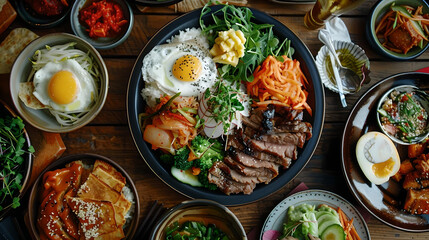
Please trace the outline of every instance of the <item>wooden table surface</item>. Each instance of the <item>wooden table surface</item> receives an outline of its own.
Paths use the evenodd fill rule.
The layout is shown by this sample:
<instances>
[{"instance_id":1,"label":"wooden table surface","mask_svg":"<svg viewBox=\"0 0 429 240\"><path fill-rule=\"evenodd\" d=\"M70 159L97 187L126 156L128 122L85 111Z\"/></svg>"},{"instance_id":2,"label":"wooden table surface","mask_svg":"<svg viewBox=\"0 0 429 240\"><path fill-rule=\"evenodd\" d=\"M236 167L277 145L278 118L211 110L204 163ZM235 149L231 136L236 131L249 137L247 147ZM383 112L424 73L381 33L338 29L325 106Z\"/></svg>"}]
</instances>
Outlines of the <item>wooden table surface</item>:
<instances>
[{"instance_id":1,"label":"wooden table surface","mask_svg":"<svg viewBox=\"0 0 429 240\"><path fill-rule=\"evenodd\" d=\"M171 207L187 199L179 193L165 185L149 168L140 156L132 139L127 122L126 105L126 97L128 80L133 66L141 50L152 36L163 26L181 14L174 12L174 8L148 8L143 13L134 8L135 22L133 30L129 38L121 45L113 49L100 51L108 68L110 79L110 85L108 97L103 109L97 117L88 125L74 132L61 134L67 149L64 155L83 153L95 153L103 155L117 161L131 176L137 187L141 204L141 217L145 216L151 203L156 199L167 207ZM429 66L429 51L414 60L403 62L394 62L384 59L371 48L365 38L365 31L364 27L368 12L377 0L368 0L358 8L342 17L348 28L353 42L361 46L366 52L371 62L371 83L367 85L358 93L347 97L348 107L342 108L337 94L325 88L326 100L325 122L321 138L316 151L304 170L292 181L279 191L264 199L254 203L230 208L240 220L247 232L257 229L259 236L259 230L271 210L295 187L302 181L311 189L322 189L338 193L357 206L358 204L351 194L346 184L341 170L340 149L341 137L345 122L352 107L359 97L372 85L386 77L401 72L417 70ZM303 24L303 16L310 9L312 5L294 5L278 4L265 0L248 0L248 6L269 13L293 31L307 45L314 57L322 45L317 36L318 31L311 31L306 29ZM372 239L429 239L429 233L409 233L392 228L372 217L367 221ZM69 20L60 26L49 29L30 29L40 35L56 32L65 32L72 33ZM18 27L27 27L18 17L7 31L0 36L1 41L11 29ZM8 75L0 75L0 81L8 81Z\"/></svg>"}]
</instances>

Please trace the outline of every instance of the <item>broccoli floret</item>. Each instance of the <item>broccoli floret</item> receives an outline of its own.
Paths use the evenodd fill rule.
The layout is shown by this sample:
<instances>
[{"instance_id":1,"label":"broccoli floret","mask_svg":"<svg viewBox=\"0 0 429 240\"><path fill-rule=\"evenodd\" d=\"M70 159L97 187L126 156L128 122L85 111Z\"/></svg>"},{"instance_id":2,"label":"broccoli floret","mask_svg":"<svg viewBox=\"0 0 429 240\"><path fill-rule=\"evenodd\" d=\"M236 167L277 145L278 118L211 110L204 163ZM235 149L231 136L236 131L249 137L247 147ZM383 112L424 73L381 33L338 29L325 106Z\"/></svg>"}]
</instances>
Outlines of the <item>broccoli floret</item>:
<instances>
[{"instance_id":1,"label":"broccoli floret","mask_svg":"<svg viewBox=\"0 0 429 240\"><path fill-rule=\"evenodd\" d=\"M222 144L218 141L214 139L206 138L198 134L192 141L191 146L193 151L198 158L194 161L196 166L202 170L206 170L210 169L215 161L219 161L223 160L224 154L223 148Z\"/></svg>"},{"instance_id":2,"label":"broccoli floret","mask_svg":"<svg viewBox=\"0 0 429 240\"><path fill-rule=\"evenodd\" d=\"M216 184L209 183L207 175L208 175L208 170L213 166L214 162L218 161L222 161L224 157L224 153L222 144L218 141L214 139L206 138L200 135L198 135L193 139L191 143L191 147L193 151L198 158L193 161L195 167L199 167L201 170L200 174L198 175L198 179L204 187L210 190L216 190L217 188Z\"/></svg>"},{"instance_id":3,"label":"broccoli floret","mask_svg":"<svg viewBox=\"0 0 429 240\"><path fill-rule=\"evenodd\" d=\"M177 168L182 170L186 170L193 166L193 162L192 161L188 161L188 159L190 151L187 146L177 150L175 155L173 156L174 162L173 166Z\"/></svg>"},{"instance_id":4,"label":"broccoli floret","mask_svg":"<svg viewBox=\"0 0 429 240\"><path fill-rule=\"evenodd\" d=\"M208 177L208 171L201 171L199 175L198 174L198 179L199 181L203 186L204 187L210 190L216 190L219 188L214 184L209 182Z\"/></svg>"}]
</instances>

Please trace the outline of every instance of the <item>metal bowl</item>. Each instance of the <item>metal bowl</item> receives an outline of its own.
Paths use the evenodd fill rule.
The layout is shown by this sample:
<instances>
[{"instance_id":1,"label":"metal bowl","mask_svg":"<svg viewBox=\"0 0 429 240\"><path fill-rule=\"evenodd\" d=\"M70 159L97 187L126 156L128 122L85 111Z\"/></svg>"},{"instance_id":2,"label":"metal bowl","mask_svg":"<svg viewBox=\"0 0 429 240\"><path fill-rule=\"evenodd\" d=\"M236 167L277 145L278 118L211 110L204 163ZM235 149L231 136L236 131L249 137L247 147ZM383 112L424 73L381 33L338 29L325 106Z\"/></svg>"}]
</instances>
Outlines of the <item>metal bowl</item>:
<instances>
[{"instance_id":1,"label":"metal bowl","mask_svg":"<svg viewBox=\"0 0 429 240\"><path fill-rule=\"evenodd\" d=\"M229 239L247 239L245 231L237 217L226 207L214 201L199 199L184 201L167 211L156 224L151 233L149 239L153 240L158 239L165 239L165 231L167 227L183 218L191 218L193 222L196 219L200 219L207 223L214 223L209 220L216 221L216 226L229 235Z\"/></svg>"},{"instance_id":2,"label":"metal bowl","mask_svg":"<svg viewBox=\"0 0 429 240\"><path fill-rule=\"evenodd\" d=\"M405 92L410 93L415 92L414 99L417 100L426 111L429 114L429 95L423 91L421 91L418 87L411 85L403 85L392 88L385 93L380 99L377 106L377 121L379 126L383 133L389 137L393 142L404 145L409 145L419 143L425 140L429 135L429 123L428 125L423 133L411 141L409 142L404 141L388 133L383 126L381 120L380 121L381 115L379 111L382 108L383 104L390 94L395 90L402 93Z\"/></svg>"},{"instance_id":3,"label":"metal bowl","mask_svg":"<svg viewBox=\"0 0 429 240\"><path fill-rule=\"evenodd\" d=\"M73 35L65 33L52 33L39 38L30 43L20 54L15 61L12 68L10 76L10 91L13 102L19 114L31 125L43 131L61 133L73 131L84 126L94 119L101 110L107 97L109 78L106 66L101 56L95 48L85 40ZM76 42L75 48L79 49L89 54L93 59L94 63L98 65L101 77L101 81L99 83L99 97L88 112L80 119L72 125L66 126L60 125L52 115L47 110L37 110L27 107L19 98L19 87L21 82L26 82L30 73L32 68L32 64L30 60L34 54L36 50L43 49L47 45L52 46L69 43L72 42Z\"/></svg>"}]
</instances>

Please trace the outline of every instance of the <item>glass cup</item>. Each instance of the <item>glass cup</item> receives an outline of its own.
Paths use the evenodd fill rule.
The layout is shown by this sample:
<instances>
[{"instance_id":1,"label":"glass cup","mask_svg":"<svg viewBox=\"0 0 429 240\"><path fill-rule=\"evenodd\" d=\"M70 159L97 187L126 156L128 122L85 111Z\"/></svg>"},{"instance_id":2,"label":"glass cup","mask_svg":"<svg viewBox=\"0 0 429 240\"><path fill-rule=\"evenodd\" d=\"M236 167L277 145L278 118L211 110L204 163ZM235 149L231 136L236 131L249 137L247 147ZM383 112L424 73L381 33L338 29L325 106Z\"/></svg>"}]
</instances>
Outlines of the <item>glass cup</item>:
<instances>
[{"instance_id":1,"label":"glass cup","mask_svg":"<svg viewBox=\"0 0 429 240\"><path fill-rule=\"evenodd\" d=\"M307 28L311 30L317 29L324 26L325 21L327 21L332 18L340 15L356 7L361 3L366 0L317 0L315 4L311 10L307 12L304 18L304 23Z\"/></svg>"}]
</instances>

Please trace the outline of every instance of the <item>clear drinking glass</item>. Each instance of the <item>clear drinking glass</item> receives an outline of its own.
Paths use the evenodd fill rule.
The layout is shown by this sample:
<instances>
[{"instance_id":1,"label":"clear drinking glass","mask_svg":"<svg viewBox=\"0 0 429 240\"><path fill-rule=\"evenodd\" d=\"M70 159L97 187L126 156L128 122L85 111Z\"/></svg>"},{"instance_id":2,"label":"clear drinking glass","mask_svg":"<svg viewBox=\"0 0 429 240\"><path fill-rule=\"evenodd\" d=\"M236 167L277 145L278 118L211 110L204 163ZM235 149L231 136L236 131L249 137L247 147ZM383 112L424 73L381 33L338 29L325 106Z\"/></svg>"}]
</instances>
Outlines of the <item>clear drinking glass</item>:
<instances>
[{"instance_id":1,"label":"clear drinking glass","mask_svg":"<svg viewBox=\"0 0 429 240\"><path fill-rule=\"evenodd\" d=\"M329 19L342 14L353 9L366 0L317 0L315 4L311 10L307 12L304 18L304 23L307 28L312 30L317 29L324 26L325 21L329 20Z\"/></svg>"}]
</instances>

